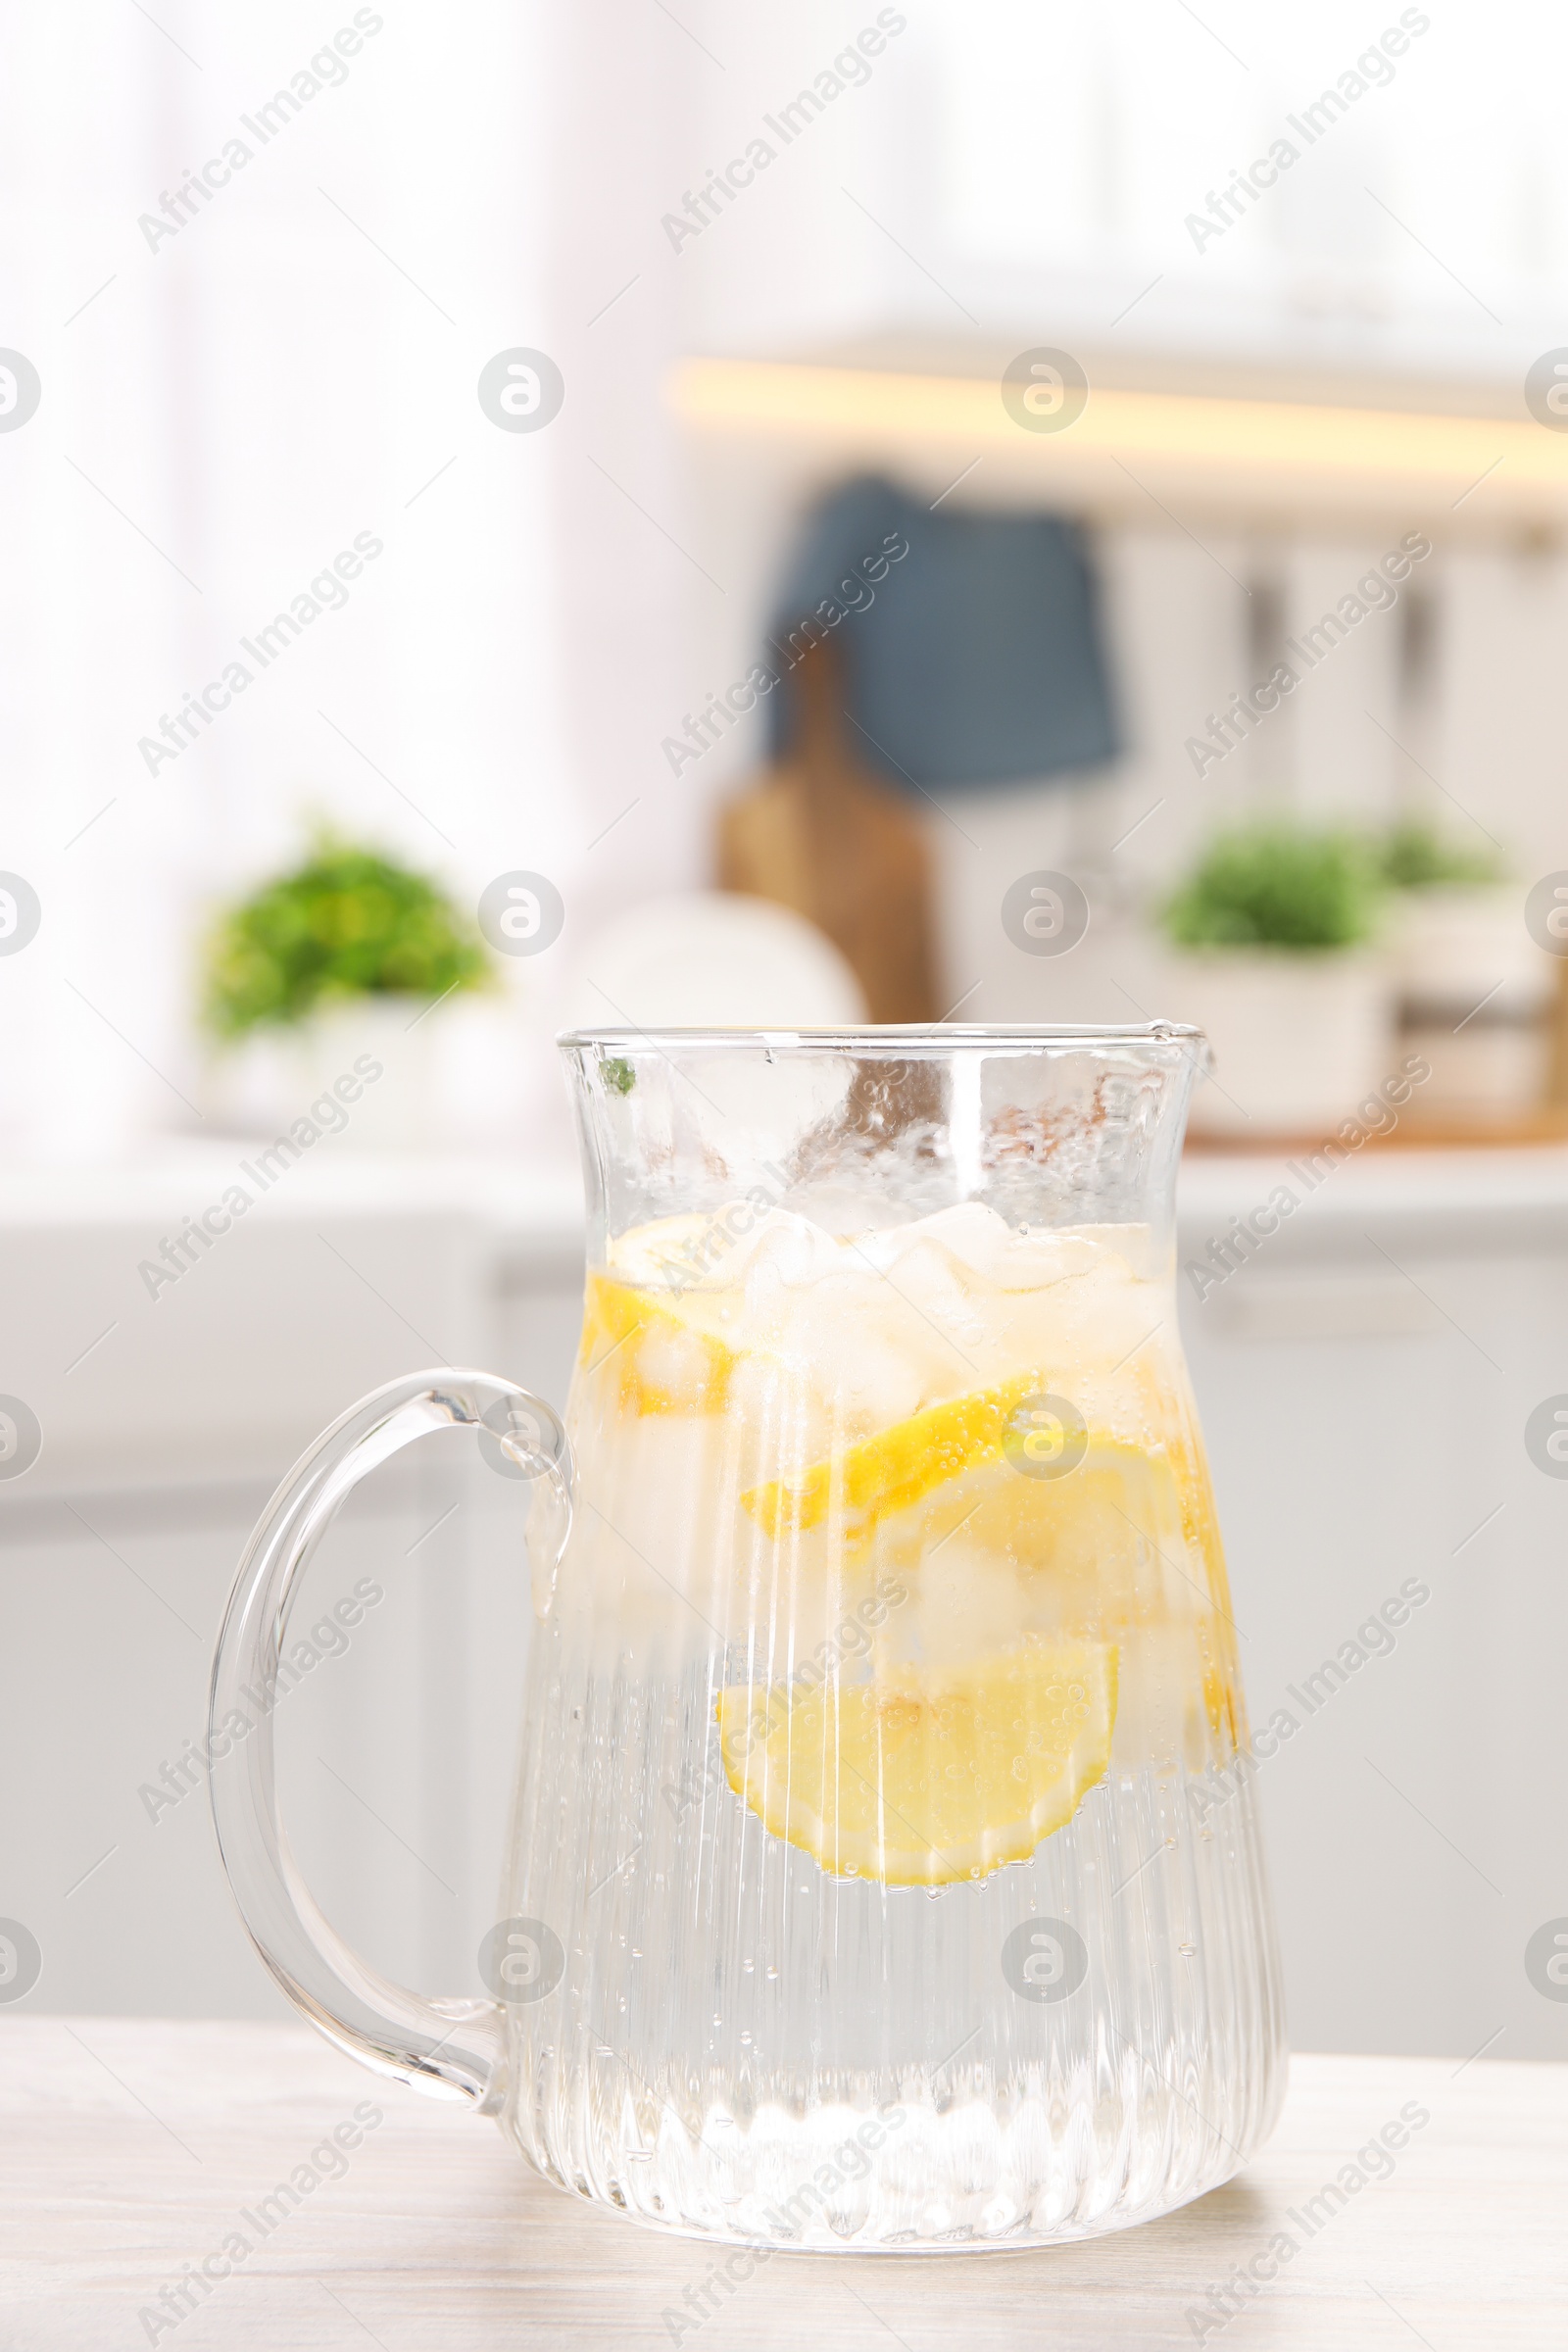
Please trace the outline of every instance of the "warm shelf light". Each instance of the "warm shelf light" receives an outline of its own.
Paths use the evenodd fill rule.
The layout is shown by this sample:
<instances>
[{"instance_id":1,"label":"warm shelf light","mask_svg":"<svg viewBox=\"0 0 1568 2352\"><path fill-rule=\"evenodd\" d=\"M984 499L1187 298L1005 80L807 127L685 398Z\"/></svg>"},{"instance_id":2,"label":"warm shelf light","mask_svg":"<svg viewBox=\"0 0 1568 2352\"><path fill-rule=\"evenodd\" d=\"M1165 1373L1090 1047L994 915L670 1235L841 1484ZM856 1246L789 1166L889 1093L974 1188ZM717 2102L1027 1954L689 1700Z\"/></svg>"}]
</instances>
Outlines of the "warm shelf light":
<instances>
[{"instance_id":1,"label":"warm shelf light","mask_svg":"<svg viewBox=\"0 0 1568 2352\"><path fill-rule=\"evenodd\" d=\"M693 359L676 368L671 392L677 414L694 428L784 441L858 458L899 453L948 459L981 455L1068 491L1139 486L1211 502L1299 510L1323 503L1355 508L1422 505L1421 519L1553 517L1568 504L1568 439L1529 419L1097 387L1077 421L1058 433L1026 432L1004 411L996 379L773 362Z\"/></svg>"}]
</instances>

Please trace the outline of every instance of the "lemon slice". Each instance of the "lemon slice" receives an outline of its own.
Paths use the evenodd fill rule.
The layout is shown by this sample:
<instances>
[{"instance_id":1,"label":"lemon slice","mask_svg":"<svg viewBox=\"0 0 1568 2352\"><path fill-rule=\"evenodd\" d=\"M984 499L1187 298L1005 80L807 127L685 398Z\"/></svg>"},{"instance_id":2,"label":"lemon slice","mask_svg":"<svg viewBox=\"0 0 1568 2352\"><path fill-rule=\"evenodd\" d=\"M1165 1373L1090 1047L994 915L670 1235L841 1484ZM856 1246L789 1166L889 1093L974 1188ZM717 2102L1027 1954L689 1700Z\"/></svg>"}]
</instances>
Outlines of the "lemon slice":
<instances>
[{"instance_id":1,"label":"lemon slice","mask_svg":"<svg viewBox=\"0 0 1568 2352\"><path fill-rule=\"evenodd\" d=\"M676 1305L593 1269L588 1275L579 1363L589 1374L604 1369L623 1408L642 1414L698 1414L723 1411L728 1400L730 1380L742 1357L702 1322L703 1305L693 1298Z\"/></svg>"},{"instance_id":2,"label":"lemon slice","mask_svg":"<svg viewBox=\"0 0 1568 2352\"><path fill-rule=\"evenodd\" d=\"M773 1481L744 1490L739 1500L752 1519L773 1540L838 1521L847 1554L857 1553L884 1524L903 1567L917 1569L923 1554L972 1519L975 1540L1020 1563L1049 1557L1102 1580L1105 1567L1141 1539L1194 1561L1214 1594L1224 1590L1223 1556L1205 1465L1175 1429L1152 1446L1093 1426L1084 1430L1079 1460L1056 1476L1021 1476L1016 1459L1004 1470L1009 1437L1028 1438L1015 1417L1026 1400L1050 1391L1046 1375L1028 1371L997 1386L933 1404L817 1462L793 1481Z\"/></svg>"},{"instance_id":3,"label":"lemon slice","mask_svg":"<svg viewBox=\"0 0 1568 2352\"><path fill-rule=\"evenodd\" d=\"M1026 1860L1044 1839L1067 1824L1108 1766L1116 1705L1116 1650L1104 1643L1065 1642L1020 1649L956 1676L913 1675L846 1688L734 1687L721 1692L715 1709L728 1784L773 1835L808 1852L829 1873L896 1886L937 1886L981 1878L1005 1863Z\"/></svg>"},{"instance_id":4,"label":"lemon slice","mask_svg":"<svg viewBox=\"0 0 1568 2352\"><path fill-rule=\"evenodd\" d=\"M880 1518L905 1509L968 1469L1002 1456L1010 1419L1025 1398L1048 1388L1043 1376L1028 1372L994 1388L970 1393L934 1404L812 1466L797 1483L771 1482L743 1492L742 1504L768 1536L808 1531L833 1513L844 1513L851 1535L869 1535Z\"/></svg>"}]
</instances>

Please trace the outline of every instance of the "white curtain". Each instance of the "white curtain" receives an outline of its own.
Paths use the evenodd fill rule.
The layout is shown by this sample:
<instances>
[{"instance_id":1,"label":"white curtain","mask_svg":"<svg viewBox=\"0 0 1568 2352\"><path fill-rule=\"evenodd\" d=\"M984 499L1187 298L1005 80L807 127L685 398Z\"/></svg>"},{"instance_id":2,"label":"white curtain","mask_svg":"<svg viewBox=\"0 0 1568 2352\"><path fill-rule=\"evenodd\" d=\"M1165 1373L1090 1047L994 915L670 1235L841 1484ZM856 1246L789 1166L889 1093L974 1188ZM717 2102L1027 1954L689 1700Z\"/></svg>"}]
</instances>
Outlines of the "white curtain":
<instances>
[{"instance_id":1,"label":"white curtain","mask_svg":"<svg viewBox=\"0 0 1568 2352\"><path fill-rule=\"evenodd\" d=\"M659 209L681 171L684 37L656 10L473 0L457 17L427 5L218 12L184 0L88 0L80 9L7 11L0 33L0 341L38 369L37 414L0 438L1 869L23 874L43 906L37 939L0 962L0 1130L12 1150L91 1155L172 1128L203 1132L195 949L212 906L292 858L315 815L418 861L470 905L493 875L520 866L548 872L567 903L564 952L616 904L698 871L696 824L659 755L689 578L661 380L676 327ZM471 1066L454 1132L520 1137L556 1099L547 1037L561 957L507 966L504 998L451 1033ZM483 364L517 345L546 350L565 373L564 411L540 433L499 431L476 398ZM263 666L257 631L321 605ZM363 566L339 594L325 574L359 544Z\"/></svg>"}]
</instances>

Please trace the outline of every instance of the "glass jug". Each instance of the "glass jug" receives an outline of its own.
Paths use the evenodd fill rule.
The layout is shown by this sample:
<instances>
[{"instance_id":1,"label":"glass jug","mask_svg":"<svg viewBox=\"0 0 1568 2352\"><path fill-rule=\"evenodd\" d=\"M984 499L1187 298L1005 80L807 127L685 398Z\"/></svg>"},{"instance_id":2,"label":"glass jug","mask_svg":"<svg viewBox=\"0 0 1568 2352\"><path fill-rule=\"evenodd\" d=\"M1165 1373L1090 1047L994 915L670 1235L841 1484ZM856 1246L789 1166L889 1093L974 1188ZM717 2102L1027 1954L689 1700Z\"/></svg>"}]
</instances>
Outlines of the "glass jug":
<instances>
[{"instance_id":1,"label":"glass jug","mask_svg":"<svg viewBox=\"0 0 1568 2352\"><path fill-rule=\"evenodd\" d=\"M1226 1578L1201 1444L1176 1332L1172 1194L1200 1034L1165 1023L1118 1028L759 1033L601 1031L566 1037L589 1196L583 1340L564 1420L511 1383L468 1371L425 1371L368 1397L319 1440L277 1493L243 1560L214 1663L213 1723L275 1670L300 1571L350 1488L423 1431L465 1422L526 1477L536 1620L500 1924L479 1955L495 1998L426 1999L378 1977L336 1936L299 1878L278 1817L269 1717L212 1781L220 1845L248 1928L282 1989L331 2039L387 2075L474 2103L556 2184L669 2230L751 2245L881 2250L1017 2248L1088 2235L1155 2216L1224 2181L1269 2132L1284 2086L1279 1979L1252 1795Z\"/></svg>"}]
</instances>

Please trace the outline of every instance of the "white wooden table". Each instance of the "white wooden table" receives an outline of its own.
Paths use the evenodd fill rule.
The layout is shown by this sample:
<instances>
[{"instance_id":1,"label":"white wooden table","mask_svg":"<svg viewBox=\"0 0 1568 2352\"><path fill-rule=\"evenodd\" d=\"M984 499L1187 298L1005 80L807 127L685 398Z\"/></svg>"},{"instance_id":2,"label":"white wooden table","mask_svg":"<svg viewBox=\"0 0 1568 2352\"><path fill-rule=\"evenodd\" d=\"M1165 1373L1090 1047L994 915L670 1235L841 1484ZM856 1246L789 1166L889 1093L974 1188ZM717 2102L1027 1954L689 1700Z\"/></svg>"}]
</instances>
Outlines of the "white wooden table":
<instances>
[{"instance_id":1,"label":"white wooden table","mask_svg":"<svg viewBox=\"0 0 1568 2352\"><path fill-rule=\"evenodd\" d=\"M660 2236L556 2191L529 2173L487 2123L375 2080L300 2026L12 2016L0 2022L0 2352L128 2352L153 2340L189 2352L336 2352L376 2342L387 2352L476 2352L689 2343L739 2351L818 2341L857 2352L1126 2347L1226 2346L1378 2352L1420 2341L1436 2352L1568 2346L1568 2066L1446 2060L1297 2058L1286 2115L1269 2148L1238 2181L1160 2223L1057 2252L903 2260L779 2256L732 2294L703 2290L715 2266L704 2244ZM1371 2181L1308 2236L1301 2209L1410 2100L1431 2112L1386 2178ZM255 2225L258 2204L359 2110L383 2119L265 2235ZM253 2250L174 2326L142 2321L164 2290L239 2230ZM1298 2247L1222 2325L1207 2296L1282 2232Z\"/></svg>"}]
</instances>

